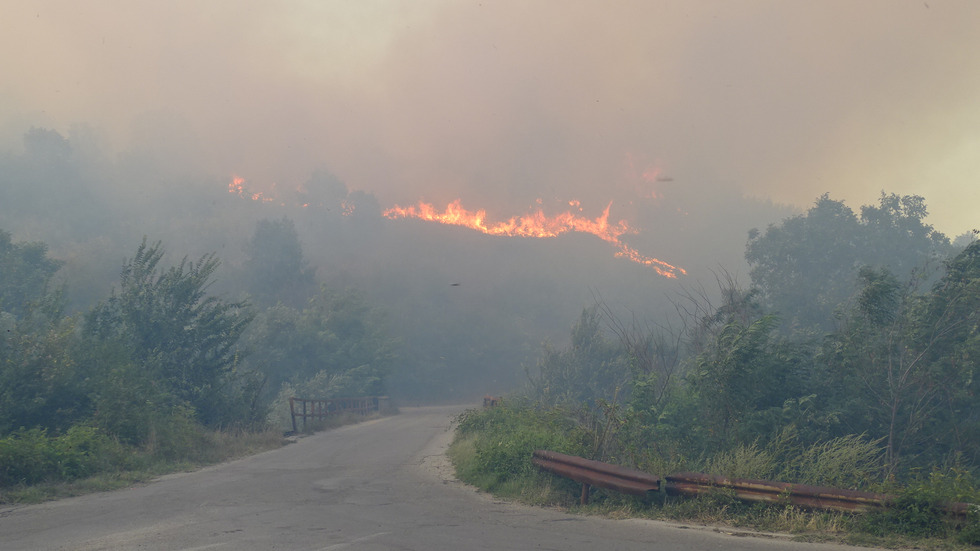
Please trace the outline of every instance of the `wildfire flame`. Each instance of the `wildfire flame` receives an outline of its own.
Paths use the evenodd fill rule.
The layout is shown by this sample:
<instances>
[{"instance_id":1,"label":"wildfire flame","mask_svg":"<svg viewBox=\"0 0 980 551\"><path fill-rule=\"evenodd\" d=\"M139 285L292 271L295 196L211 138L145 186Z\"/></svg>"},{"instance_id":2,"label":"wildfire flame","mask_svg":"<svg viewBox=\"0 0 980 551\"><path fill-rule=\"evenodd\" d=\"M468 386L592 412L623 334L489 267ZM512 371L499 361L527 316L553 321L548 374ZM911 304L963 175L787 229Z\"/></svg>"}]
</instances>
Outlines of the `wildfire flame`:
<instances>
[{"instance_id":1,"label":"wildfire flame","mask_svg":"<svg viewBox=\"0 0 980 551\"><path fill-rule=\"evenodd\" d=\"M549 218L540 208L528 215L511 218L504 222L488 223L485 210L470 211L462 207L460 199L450 203L441 213L431 204L423 202L407 207L395 206L384 211L383 215L388 219L412 218L449 225L463 226L489 235L540 238L550 238L569 232L575 232L591 234L615 246L618 250L616 255L650 267L663 277L677 278L679 274L686 274L685 270L655 258L643 255L620 240L623 235L635 233L624 219L613 225L609 221L611 201L598 218L591 219L568 211ZM581 209L578 201L569 201L570 206Z\"/></svg>"},{"instance_id":2,"label":"wildfire flame","mask_svg":"<svg viewBox=\"0 0 980 551\"><path fill-rule=\"evenodd\" d=\"M384 211L382 215L389 219L410 218L450 225L461 226L493 236L536 238L552 238L568 232L591 234L612 245L618 250L614 255L650 267L661 276L673 278L686 274L686 270L653 257L645 256L622 241L621 236L638 233L624 219L612 225L609 220L612 203L607 204L601 215L593 219L571 211L584 212L579 200L569 200L568 205L573 209L549 218L540 207L542 200L537 199L538 209L528 215L513 217L503 222L489 223L485 210L470 211L463 207L460 200L455 200L440 212L431 204L420 201L417 205L406 207L395 206ZM240 197L264 203L276 201L276 189L273 183L272 197L267 197L261 192L249 192L244 178L233 176L227 191ZM345 199L341 204L341 214L348 217L355 211L356 203ZM657 179L657 172L643 173L644 179ZM308 203L303 202L299 206L308 207Z\"/></svg>"},{"instance_id":3,"label":"wildfire flame","mask_svg":"<svg viewBox=\"0 0 980 551\"><path fill-rule=\"evenodd\" d=\"M247 189L245 183L245 179L237 176L233 176L231 181L228 186L229 193L236 194L241 197L248 198L254 201L265 202L271 202L275 200L273 197L265 197L262 192L250 193Z\"/></svg>"},{"instance_id":4,"label":"wildfire flame","mask_svg":"<svg viewBox=\"0 0 980 551\"><path fill-rule=\"evenodd\" d=\"M245 183L244 178L233 176L231 181L228 186L229 193L236 194L240 196L244 196L245 192L244 182Z\"/></svg>"}]
</instances>

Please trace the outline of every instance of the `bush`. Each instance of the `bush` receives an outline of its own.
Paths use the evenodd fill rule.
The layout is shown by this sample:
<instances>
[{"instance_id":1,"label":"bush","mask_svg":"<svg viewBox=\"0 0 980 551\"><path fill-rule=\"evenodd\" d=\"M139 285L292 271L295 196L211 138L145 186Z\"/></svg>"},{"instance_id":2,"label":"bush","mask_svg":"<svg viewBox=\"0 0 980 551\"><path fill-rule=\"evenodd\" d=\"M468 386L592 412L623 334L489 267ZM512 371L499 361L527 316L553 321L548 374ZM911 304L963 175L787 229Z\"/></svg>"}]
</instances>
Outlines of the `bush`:
<instances>
[{"instance_id":1,"label":"bush","mask_svg":"<svg viewBox=\"0 0 980 551\"><path fill-rule=\"evenodd\" d=\"M168 417L157 419L149 428L149 433L144 444L144 449L150 456L170 462L189 461L197 461L208 454L207 450L210 445L205 428L195 420L193 410L186 407L175 407Z\"/></svg>"},{"instance_id":2,"label":"bush","mask_svg":"<svg viewBox=\"0 0 980 551\"><path fill-rule=\"evenodd\" d=\"M586 432L573 421L556 410L542 411L519 405L505 405L483 410L471 410L458 417L457 432L459 436L474 438L474 456L470 471L480 473L488 490L518 478L536 475L537 469L531 462L533 451L541 448L572 455L586 455L588 439Z\"/></svg>"},{"instance_id":3,"label":"bush","mask_svg":"<svg viewBox=\"0 0 980 551\"><path fill-rule=\"evenodd\" d=\"M957 468L932 471L927 477L921 477L911 481L886 510L867 515L861 528L874 535L881 536L897 533L913 537L944 537L953 535L962 542L975 545L980 543L980 528L976 511L971 512L963 522L957 521L946 510L946 505L955 502L980 503L980 489L975 478L967 471Z\"/></svg>"},{"instance_id":4,"label":"bush","mask_svg":"<svg viewBox=\"0 0 980 551\"><path fill-rule=\"evenodd\" d=\"M19 430L0 439L0 486L10 486L18 484L33 484L47 480L69 481L88 476L125 464L128 454L123 446L93 426L77 425L68 429L64 434L50 437L45 429L36 428Z\"/></svg>"}]
</instances>

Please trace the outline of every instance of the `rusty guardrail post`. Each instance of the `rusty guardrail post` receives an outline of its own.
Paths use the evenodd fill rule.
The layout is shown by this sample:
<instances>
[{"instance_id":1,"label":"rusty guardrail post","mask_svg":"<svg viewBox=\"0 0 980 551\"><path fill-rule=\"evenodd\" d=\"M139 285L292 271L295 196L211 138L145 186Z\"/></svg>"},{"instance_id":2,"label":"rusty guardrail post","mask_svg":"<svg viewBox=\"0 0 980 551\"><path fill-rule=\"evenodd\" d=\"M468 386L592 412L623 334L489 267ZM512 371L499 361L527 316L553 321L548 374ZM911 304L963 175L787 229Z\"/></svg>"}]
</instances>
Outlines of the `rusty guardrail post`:
<instances>
[{"instance_id":1,"label":"rusty guardrail post","mask_svg":"<svg viewBox=\"0 0 980 551\"><path fill-rule=\"evenodd\" d=\"M590 486L596 486L646 498L649 492L659 491L661 481L658 477L636 470L546 450L535 450L532 456L533 463L542 469L573 480L582 484L581 504L587 504Z\"/></svg>"}]
</instances>

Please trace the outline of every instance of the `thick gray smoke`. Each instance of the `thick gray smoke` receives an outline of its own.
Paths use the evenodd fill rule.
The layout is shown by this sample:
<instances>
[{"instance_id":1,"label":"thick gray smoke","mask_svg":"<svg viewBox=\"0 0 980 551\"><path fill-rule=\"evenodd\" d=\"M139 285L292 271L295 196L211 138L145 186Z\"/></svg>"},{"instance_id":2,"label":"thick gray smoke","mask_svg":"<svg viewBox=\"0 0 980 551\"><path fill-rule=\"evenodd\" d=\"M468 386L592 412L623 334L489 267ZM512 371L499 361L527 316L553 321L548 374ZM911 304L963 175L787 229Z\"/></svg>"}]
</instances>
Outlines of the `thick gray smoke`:
<instances>
[{"instance_id":1,"label":"thick gray smoke","mask_svg":"<svg viewBox=\"0 0 980 551\"><path fill-rule=\"evenodd\" d=\"M881 190L925 195L937 227L953 235L968 229L977 199L980 75L977 64L979 6L975 2L837 1L813 3L733 2L453 2L292 3L240 2L19 2L3 8L7 31L0 38L4 83L0 91L0 118L6 146L17 147L22 133L33 124L67 133L74 122L92 124L108 151L125 151L151 142L187 164L205 167L218 177L245 176L255 187L294 189L316 168L327 167L353 188L375 193L383 205L455 200L503 218L521 214L539 198L547 205L576 200L598 211L610 200L625 202L644 196L696 199L726 190L804 207L825 191L856 206L874 201ZM662 179L644 180L642 174L658 173Z\"/></svg>"}]
</instances>

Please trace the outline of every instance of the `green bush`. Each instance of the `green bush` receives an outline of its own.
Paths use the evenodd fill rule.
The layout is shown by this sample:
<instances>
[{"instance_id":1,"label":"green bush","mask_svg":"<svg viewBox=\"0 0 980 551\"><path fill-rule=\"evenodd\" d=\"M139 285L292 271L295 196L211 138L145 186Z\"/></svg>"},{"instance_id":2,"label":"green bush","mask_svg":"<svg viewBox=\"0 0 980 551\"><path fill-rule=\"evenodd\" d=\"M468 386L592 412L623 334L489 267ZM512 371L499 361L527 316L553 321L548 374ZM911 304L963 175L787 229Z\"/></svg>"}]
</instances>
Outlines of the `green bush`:
<instances>
[{"instance_id":1,"label":"green bush","mask_svg":"<svg viewBox=\"0 0 980 551\"><path fill-rule=\"evenodd\" d=\"M10 486L18 484L32 484L47 480L70 481L124 465L129 455L123 446L94 427L82 425L70 427L63 435L49 436L45 429L36 428L19 430L0 439L0 486Z\"/></svg>"},{"instance_id":2,"label":"green bush","mask_svg":"<svg viewBox=\"0 0 980 551\"><path fill-rule=\"evenodd\" d=\"M969 513L961 526L957 535L957 539L961 542L969 545L980 546L980 511L975 509Z\"/></svg>"},{"instance_id":3,"label":"green bush","mask_svg":"<svg viewBox=\"0 0 980 551\"><path fill-rule=\"evenodd\" d=\"M151 426L143 448L150 456L170 462L207 460L209 444L207 432L203 426L195 420L195 415L192 409L187 407L175 407L168 416L156 419Z\"/></svg>"},{"instance_id":4,"label":"green bush","mask_svg":"<svg viewBox=\"0 0 980 551\"><path fill-rule=\"evenodd\" d=\"M881 537L893 534L899 534L915 537L933 537L942 535L946 529L946 515L937 502L924 495L909 493L903 493L887 508L882 511L868 515L864 520L863 529L871 534Z\"/></svg>"},{"instance_id":5,"label":"green bush","mask_svg":"<svg viewBox=\"0 0 980 551\"><path fill-rule=\"evenodd\" d=\"M901 534L913 537L946 537L952 535L965 543L980 544L980 528L976 511L971 512L964 521L956 519L946 511L946 506L953 502L980 503L980 488L975 477L968 472L957 467L933 471L927 476L914 479L901 491L895 501L882 511L867 515L862 526L865 531L878 536Z\"/></svg>"},{"instance_id":6,"label":"green bush","mask_svg":"<svg viewBox=\"0 0 980 551\"><path fill-rule=\"evenodd\" d=\"M489 490L514 479L536 475L537 469L531 461L533 452L538 449L546 449L572 455L586 455L588 438L585 431L571 419L561 415L557 410L542 411L519 405L506 405L482 410L470 410L458 418L457 431L460 436L472 436L474 440L474 457L472 470L483 475Z\"/></svg>"},{"instance_id":7,"label":"green bush","mask_svg":"<svg viewBox=\"0 0 980 551\"><path fill-rule=\"evenodd\" d=\"M46 448L49 442L45 429L36 428L27 430L23 429L10 434L0 439L0 486L8 486L20 483L29 484L34 483L42 479L46 474L43 468Z\"/></svg>"}]
</instances>

